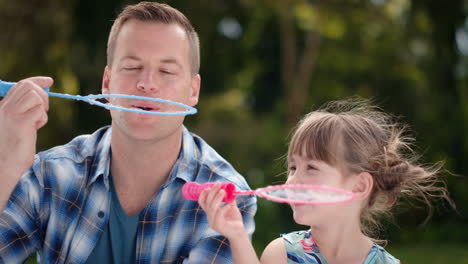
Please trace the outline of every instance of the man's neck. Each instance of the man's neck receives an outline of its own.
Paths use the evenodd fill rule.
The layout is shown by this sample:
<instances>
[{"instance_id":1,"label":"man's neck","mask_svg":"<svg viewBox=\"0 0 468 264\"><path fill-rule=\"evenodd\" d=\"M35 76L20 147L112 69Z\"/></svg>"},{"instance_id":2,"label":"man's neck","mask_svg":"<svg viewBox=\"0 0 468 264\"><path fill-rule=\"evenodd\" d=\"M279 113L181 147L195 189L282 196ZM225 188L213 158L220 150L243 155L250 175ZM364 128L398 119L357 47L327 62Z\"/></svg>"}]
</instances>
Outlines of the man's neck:
<instances>
[{"instance_id":1,"label":"man's neck","mask_svg":"<svg viewBox=\"0 0 468 264\"><path fill-rule=\"evenodd\" d=\"M113 135L111 143L111 171L116 190L121 204L127 215L133 215L142 210L158 190L161 185L166 181L178 157L181 148L182 140L182 132L181 131L163 140L155 141L130 141L117 135Z\"/></svg>"}]
</instances>

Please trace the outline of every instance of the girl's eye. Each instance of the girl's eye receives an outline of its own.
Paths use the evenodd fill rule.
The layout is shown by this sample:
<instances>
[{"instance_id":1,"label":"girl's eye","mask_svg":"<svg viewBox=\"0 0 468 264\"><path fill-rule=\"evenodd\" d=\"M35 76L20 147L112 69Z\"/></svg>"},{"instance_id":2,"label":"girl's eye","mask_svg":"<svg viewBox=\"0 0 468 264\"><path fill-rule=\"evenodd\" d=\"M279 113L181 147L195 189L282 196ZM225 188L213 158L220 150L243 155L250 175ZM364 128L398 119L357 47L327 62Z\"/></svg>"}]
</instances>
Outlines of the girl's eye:
<instances>
[{"instance_id":1,"label":"girl's eye","mask_svg":"<svg viewBox=\"0 0 468 264\"><path fill-rule=\"evenodd\" d=\"M295 171L296 169L296 167L294 166L289 166L288 168L288 172Z\"/></svg>"},{"instance_id":2,"label":"girl's eye","mask_svg":"<svg viewBox=\"0 0 468 264\"><path fill-rule=\"evenodd\" d=\"M314 166L310 165L308 165L307 168L307 170L316 170L316 168Z\"/></svg>"}]
</instances>

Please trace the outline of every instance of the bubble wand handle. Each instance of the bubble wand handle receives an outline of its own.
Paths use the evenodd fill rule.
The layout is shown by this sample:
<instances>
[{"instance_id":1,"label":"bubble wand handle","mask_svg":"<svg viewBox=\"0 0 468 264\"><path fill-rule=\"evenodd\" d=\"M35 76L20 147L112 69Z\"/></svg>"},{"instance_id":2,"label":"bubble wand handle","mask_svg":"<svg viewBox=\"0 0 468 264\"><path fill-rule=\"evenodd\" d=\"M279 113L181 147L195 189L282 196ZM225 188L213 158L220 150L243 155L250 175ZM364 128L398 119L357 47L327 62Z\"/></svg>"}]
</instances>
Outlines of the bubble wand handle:
<instances>
[{"instance_id":1,"label":"bubble wand handle","mask_svg":"<svg viewBox=\"0 0 468 264\"><path fill-rule=\"evenodd\" d=\"M16 83L14 82L9 82L0 80L0 97L5 97L8 92ZM46 88L48 89L45 89L48 93L49 89L50 88Z\"/></svg>"},{"instance_id":2,"label":"bubble wand handle","mask_svg":"<svg viewBox=\"0 0 468 264\"><path fill-rule=\"evenodd\" d=\"M201 192L206 189L212 187L217 182L212 182L200 184L196 182L188 182L183 185L182 190L182 195L188 200L198 201ZM222 183L221 188L226 192L226 196L224 197L223 202L229 203L235 200L237 195L247 195L254 194L254 191L236 191L236 186L232 183Z\"/></svg>"},{"instance_id":3,"label":"bubble wand handle","mask_svg":"<svg viewBox=\"0 0 468 264\"><path fill-rule=\"evenodd\" d=\"M79 100L89 102L89 100L87 97L78 95L73 95L50 92L49 90L51 89L47 88L45 90L49 96L63 98L68 99ZM0 97L5 97L9 90L17 83L13 82L9 82L0 80Z\"/></svg>"},{"instance_id":4,"label":"bubble wand handle","mask_svg":"<svg viewBox=\"0 0 468 264\"><path fill-rule=\"evenodd\" d=\"M47 88L45 90L49 96L62 98L69 99L80 100L88 102L89 100L87 97L78 95L73 95L50 92L49 90L51 89ZM0 97L5 97L6 95L13 86L16 85L16 82L9 82L0 80Z\"/></svg>"}]
</instances>

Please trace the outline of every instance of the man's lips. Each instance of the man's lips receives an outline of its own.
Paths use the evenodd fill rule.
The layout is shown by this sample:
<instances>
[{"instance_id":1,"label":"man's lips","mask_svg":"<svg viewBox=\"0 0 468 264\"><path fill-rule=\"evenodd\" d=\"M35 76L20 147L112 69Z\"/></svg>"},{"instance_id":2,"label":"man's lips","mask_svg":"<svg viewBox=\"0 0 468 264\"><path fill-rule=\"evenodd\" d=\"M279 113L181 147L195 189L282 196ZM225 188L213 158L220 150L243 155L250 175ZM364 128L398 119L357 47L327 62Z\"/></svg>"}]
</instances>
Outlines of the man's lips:
<instances>
[{"instance_id":1,"label":"man's lips","mask_svg":"<svg viewBox=\"0 0 468 264\"><path fill-rule=\"evenodd\" d=\"M130 106L133 108L140 109L146 111L158 111L161 109L158 106L149 104L135 104Z\"/></svg>"}]
</instances>

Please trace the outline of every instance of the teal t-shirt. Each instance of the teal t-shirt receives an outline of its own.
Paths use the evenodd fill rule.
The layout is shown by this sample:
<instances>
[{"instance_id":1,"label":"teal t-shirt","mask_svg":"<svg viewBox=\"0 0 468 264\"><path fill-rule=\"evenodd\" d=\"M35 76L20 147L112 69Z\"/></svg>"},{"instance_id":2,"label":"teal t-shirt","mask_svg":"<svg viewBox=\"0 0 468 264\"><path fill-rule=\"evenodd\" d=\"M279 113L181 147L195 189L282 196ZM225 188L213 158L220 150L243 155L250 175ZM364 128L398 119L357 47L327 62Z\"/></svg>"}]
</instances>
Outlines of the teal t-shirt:
<instances>
[{"instance_id":1,"label":"teal t-shirt","mask_svg":"<svg viewBox=\"0 0 468 264\"><path fill-rule=\"evenodd\" d=\"M101 236L92 252L85 263L92 264L129 264L135 262L136 246L136 237L139 217L139 213L131 217L127 216L121 205L116 192L111 175L109 175L109 180L111 188L112 197L111 201L109 221Z\"/></svg>"}]
</instances>

